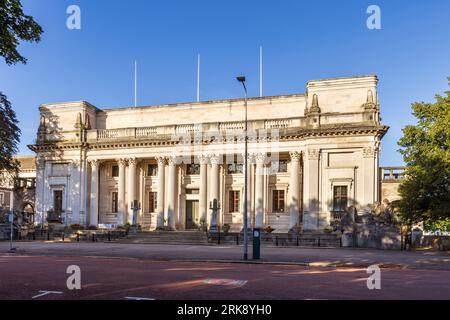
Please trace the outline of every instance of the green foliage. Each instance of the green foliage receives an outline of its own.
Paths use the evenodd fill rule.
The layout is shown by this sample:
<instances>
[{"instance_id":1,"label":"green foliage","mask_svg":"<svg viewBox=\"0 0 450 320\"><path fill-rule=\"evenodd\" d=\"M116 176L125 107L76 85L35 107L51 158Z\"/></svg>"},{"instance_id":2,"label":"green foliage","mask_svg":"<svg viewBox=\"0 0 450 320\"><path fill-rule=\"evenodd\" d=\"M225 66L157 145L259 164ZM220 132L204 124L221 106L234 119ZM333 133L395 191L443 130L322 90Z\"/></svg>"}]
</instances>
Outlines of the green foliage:
<instances>
[{"instance_id":1,"label":"green foliage","mask_svg":"<svg viewBox=\"0 0 450 320\"><path fill-rule=\"evenodd\" d=\"M412 104L413 115L419 120L416 126L410 125L403 129L403 137L399 140L400 150L406 163L406 178L398 189L402 199L398 204L398 208L404 221L408 223L424 222L428 226L435 225L450 218L450 91L446 91L447 96L436 95L436 103L429 103L421 102Z\"/></svg>"},{"instance_id":2,"label":"green foliage","mask_svg":"<svg viewBox=\"0 0 450 320\"><path fill-rule=\"evenodd\" d=\"M20 0L0 0L0 56L4 57L7 64L10 65L20 62L25 64L28 60L20 54L17 49L20 40L30 42L39 42L43 31L39 24L37 24L31 16L25 15L22 9L22 5Z\"/></svg>"},{"instance_id":3,"label":"green foliage","mask_svg":"<svg viewBox=\"0 0 450 320\"><path fill-rule=\"evenodd\" d=\"M19 163L13 159L13 155L18 151L18 145L20 138L21 131L17 125L18 121L15 113L10 103L5 95L0 91L0 171L7 172L17 172Z\"/></svg>"}]
</instances>

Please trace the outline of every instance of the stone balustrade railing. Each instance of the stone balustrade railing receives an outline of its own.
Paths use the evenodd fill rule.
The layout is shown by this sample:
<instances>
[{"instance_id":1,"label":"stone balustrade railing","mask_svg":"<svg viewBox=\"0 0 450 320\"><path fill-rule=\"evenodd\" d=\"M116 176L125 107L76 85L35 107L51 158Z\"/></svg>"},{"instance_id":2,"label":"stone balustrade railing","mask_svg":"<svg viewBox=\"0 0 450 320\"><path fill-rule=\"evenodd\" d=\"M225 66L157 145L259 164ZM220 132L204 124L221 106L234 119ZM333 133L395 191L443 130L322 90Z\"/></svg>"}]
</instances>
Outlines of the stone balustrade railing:
<instances>
[{"instance_id":1,"label":"stone balustrade railing","mask_svg":"<svg viewBox=\"0 0 450 320\"><path fill-rule=\"evenodd\" d=\"M109 129L102 129L90 130L87 136L89 141L108 141L122 139L136 139L161 136L161 135L184 134L188 134L205 131L218 131L222 132L243 131L245 128L245 121L236 121L234 122L226 122L206 124L187 124L167 126L144 127ZM250 129L265 129L269 130L274 129L284 129L301 125L299 119L283 119L281 120L265 120L249 121L248 125Z\"/></svg>"}]
</instances>

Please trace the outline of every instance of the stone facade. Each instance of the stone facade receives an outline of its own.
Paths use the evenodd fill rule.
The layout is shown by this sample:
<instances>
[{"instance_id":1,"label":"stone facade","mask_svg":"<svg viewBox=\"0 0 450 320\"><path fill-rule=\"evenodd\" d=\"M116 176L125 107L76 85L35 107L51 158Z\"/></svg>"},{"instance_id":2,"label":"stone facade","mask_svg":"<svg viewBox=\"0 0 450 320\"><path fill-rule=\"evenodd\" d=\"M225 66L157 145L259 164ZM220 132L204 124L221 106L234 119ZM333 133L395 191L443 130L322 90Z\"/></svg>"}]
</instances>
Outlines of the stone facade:
<instances>
[{"instance_id":1,"label":"stone facade","mask_svg":"<svg viewBox=\"0 0 450 320\"><path fill-rule=\"evenodd\" d=\"M19 162L19 171L17 176L11 174L7 172L0 172L0 207L6 210L12 210L18 213L26 213L32 221L34 217L35 199L36 169L35 164L35 156L18 156L13 158Z\"/></svg>"},{"instance_id":2,"label":"stone facade","mask_svg":"<svg viewBox=\"0 0 450 320\"><path fill-rule=\"evenodd\" d=\"M132 204L136 199L140 206L136 220L144 230L152 230L158 227L182 230L196 228L203 223L211 227L212 217L210 207L216 199L219 206L217 225L228 224L234 230L242 230L243 218L245 118L246 101L242 99L111 109L99 109L84 101L40 105L41 121L37 136L37 143L29 147L37 153L36 223L45 223L49 212L60 216L60 223L88 225L122 225L133 222ZM373 75L308 81L305 93L247 99L248 117L248 199L249 225L257 227L272 226L278 233L301 227L305 231L323 230L345 210L352 206L361 214L367 206L380 200L379 161L380 142L388 128L381 124L377 90L377 78Z\"/></svg>"}]
</instances>

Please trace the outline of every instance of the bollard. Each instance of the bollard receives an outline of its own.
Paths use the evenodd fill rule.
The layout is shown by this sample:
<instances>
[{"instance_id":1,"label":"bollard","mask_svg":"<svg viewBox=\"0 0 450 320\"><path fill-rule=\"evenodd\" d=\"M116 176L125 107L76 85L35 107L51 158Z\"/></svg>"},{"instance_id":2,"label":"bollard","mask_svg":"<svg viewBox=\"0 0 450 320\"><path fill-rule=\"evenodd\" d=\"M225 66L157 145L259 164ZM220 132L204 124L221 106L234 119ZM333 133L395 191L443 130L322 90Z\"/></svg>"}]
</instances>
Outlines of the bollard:
<instances>
[{"instance_id":1,"label":"bollard","mask_svg":"<svg viewBox=\"0 0 450 320\"><path fill-rule=\"evenodd\" d=\"M236 238L236 245L239 245L239 235L237 235Z\"/></svg>"},{"instance_id":2,"label":"bollard","mask_svg":"<svg viewBox=\"0 0 450 320\"><path fill-rule=\"evenodd\" d=\"M108 242L111 242L111 234L109 230L108 233Z\"/></svg>"},{"instance_id":3,"label":"bollard","mask_svg":"<svg viewBox=\"0 0 450 320\"><path fill-rule=\"evenodd\" d=\"M62 233L62 240L64 243L65 239L65 233Z\"/></svg>"},{"instance_id":4,"label":"bollard","mask_svg":"<svg viewBox=\"0 0 450 320\"><path fill-rule=\"evenodd\" d=\"M218 232L218 245L220 245L220 239L221 241L220 237L221 238L220 236L220 232Z\"/></svg>"},{"instance_id":5,"label":"bollard","mask_svg":"<svg viewBox=\"0 0 450 320\"><path fill-rule=\"evenodd\" d=\"M318 239L318 247L321 247L320 236Z\"/></svg>"},{"instance_id":6,"label":"bollard","mask_svg":"<svg viewBox=\"0 0 450 320\"><path fill-rule=\"evenodd\" d=\"M92 234L92 242L95 242L95 234Z\"/></svg>"},{"instance_id":7,"label":"bollard","mask_svg":"<svg viewBox=\"0 0 450 320\"><path fill-rule=\"evenodd\" d=\"M49 242L50 238L50 233L48 230L47 235L47 239Z\"/></svg>"},{"instance_id":8,"label":"bollard","mask_svg":"<svg viewBox=\"0 0 450 320\"><path fill-rule=\"evenodd\" d=\"M33 232L32 237L33 240L36 240L36 236L35 232Z\"/></svg>"},{"instance_id":9,"label":"bollard","mask_svg":"<svg viewBox=\"0 0 450 320\"><path fill-rule=\"evenodd\" d=\"M299 238L297 235L296 241L296 245L299 246Z\"/></svg>"},{"instance_id":10,"label":"bollard","mask_svg":"<svg viewBox=\"0 0 450 320\"><path fill-rule=\"evenodd\" d=\"M278 237L277 235L275 241L276 239L276 245L277 247L279 243L278 242Z\"/></svg>"}]
</instances>

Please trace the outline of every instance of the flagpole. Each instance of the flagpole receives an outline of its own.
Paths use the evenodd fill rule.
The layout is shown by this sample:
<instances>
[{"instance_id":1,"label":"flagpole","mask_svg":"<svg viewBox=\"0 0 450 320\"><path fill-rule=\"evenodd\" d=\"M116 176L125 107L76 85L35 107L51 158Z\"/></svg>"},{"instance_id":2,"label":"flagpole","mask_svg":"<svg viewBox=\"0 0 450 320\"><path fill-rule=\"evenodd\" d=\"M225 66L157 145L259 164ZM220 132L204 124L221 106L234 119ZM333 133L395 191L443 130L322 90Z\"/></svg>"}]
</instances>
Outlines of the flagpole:
<instances>
[{"instance_id":1,"label":"flagpole","mask_svg":"<svg viewBox=\"0 0 450 320\"><path fill-rule=\"evenodd\" d=\"M263 49L261 45L260 47L260 97L264 96L263 95Z\"/></svg>"},{"instance_id":2,"label":"flagpole","mask_svg":"<svg viewBox=\"0 0 450 320\"><path fill-rule=\"evenodd\" d=\"M200 100L200 67L201 59L200 54L198 54L198 58L197 73L197 102L201 101Z\"/></svg>"},{"instance_id":3,"label":"flagpole","mask_svg":"<svg viewBox=\"0 0 450 320\"><path fill-rule=\"evenodd\" d=\"M135 86L134 91L134 104L136 108L137 106L137 62L135 59L135 75L134 88Z\"/></svg>"}]
</instances>

